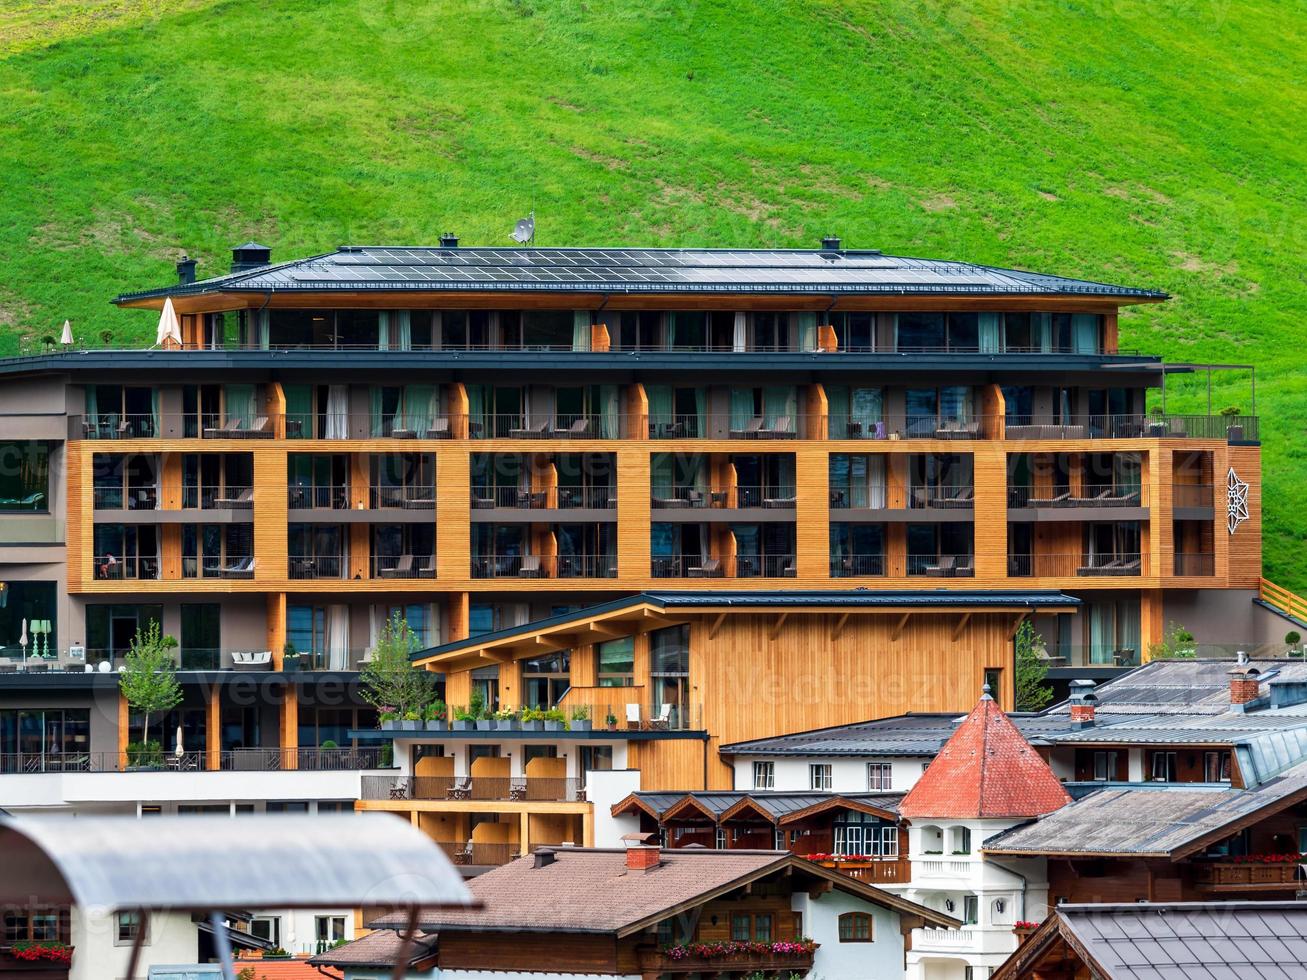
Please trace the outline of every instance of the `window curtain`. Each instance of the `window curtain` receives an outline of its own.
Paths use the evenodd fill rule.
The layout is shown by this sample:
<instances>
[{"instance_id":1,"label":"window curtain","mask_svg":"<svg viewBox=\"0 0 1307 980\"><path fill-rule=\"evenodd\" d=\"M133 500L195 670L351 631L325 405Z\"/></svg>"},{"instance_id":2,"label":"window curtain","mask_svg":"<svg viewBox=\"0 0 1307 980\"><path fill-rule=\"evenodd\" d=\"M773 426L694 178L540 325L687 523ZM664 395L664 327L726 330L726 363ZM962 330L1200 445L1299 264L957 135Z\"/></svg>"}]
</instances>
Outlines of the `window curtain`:
<instances>
[{"instance_id":1,"label":"window curtain","mask_svg":"<svg viewBox=\"0 0 1307 980\"><path fill-rule=\"evenodd\" d=\"M978 337L980 353L999 353L1002 348L1002 314L981 312L978 319Z\"/></svg>"},{"instance_id":2,"label":"window curtain","mask_svg":"<svg viewBox=\"0 0 1307 980\"><path fill-rule=\"evenodd\" d=\"M87 385L84 390L85 392L85 412L87 422L93 425L99 425L99 409L97 391L96 385Z\"/></svg>"},{"instance_id":3,"label":"window curtain","mask_svg":"<svg viewBox=\"0 0 1307 980\"><path fill-rule=\"evenodd\" d=\"M588 351L591 346L591 319L589 311L574 311L572 346L572 351Z\"/></svg>"},{"instance_id":4,"label":"window curtain","mask_svg":"<svg viewBox=\"0 0 1307 980\"><path fill-rule=\"evenodd\" d=\"M706 422L706 400L707 396L706 389L700 387L694 389L695 408L696 416L696 428L692 434L698 437L706 437L707 433Z\"/></svg>"},{"instance_id":5,"label":"window curtain","mask_svg":"<svg viewBox=\"0 0 1307 980\"><path fill-rule=\"evenodd\" d=\"M1113 624L1113 603L1100 601L1091 604L1089 617L1090 637L1090 663L1109 664L1113 662L1112 654L1115 648Z\"/></svg>"},{"instance_id":6,"label":"window curtain","mask_svg":"<svg viewBox=\"0 0 1307 980\"><path fill-rule=\"evenodd\" d=\"M734 316L732 343L732 349L736 352L742 352L746 350L747 344L747 315L743 312L736 312Z\"/></svg>"},{"instance_id":7,"label":"window curtain","mask_svg":"<svg viewBox=\"0 0 1307 980\"><path fill-rule=\"evenodd\" d=\"M313 388L309 385L286 385L284 388L287 419L291 422L298 422L298 435L294 435L295 426L288 427L287 434L289 438L311 438L313 433Z\"/></svg>"},{"instance_id":8,"label":"window curtain","mask_svg":"<svg viewBox=\"0 0 1307 980\"><path fill-rule=\"evenodd\" d=\"M436 350L443 349L443 313L440 311L436 311L431 314L431 348Z\"/></svg>"},{"instance_id":9,"label":"window curtain","mask_svg":"<svg viewBox=\"0 0 1307 980\"><path fill-rule=\"evenodd\" d=\"M669 425L674 421L674 389L667 385L650 385L647 389L647 393L649 408L649 422L652 433L657 435L662 431L662 427Z\"/></svg>"},{"instance_id":10,"label":"window curtain","mask_svg":"<svg viewBox=\"0 0 1307 980\"><path fill-rule=\"evenodd\" d=\"M816 314L812 312L802 312L797 315L798 330L800 339L800 350L807 352L815 351L817 346Z\"/></svg>"},{"instance_id":11,"label":"window curtain","mask_svg":"<svg viewBox=\"0 0 1307 980\"><path fill-rule=\"evenodd\" d=\"M864 436L868 436L875 431L877 423L882 422L882 390L878 388L870 388L861 387L852 389L850 419L861 424L861 430Z\"/></svg>"},{"instance_id":12,"label":"window curtain","mask_svg":"<svg viewBox=\"0 0 1307 980\"><path fill-rule=\"evenodd\" d=\"M384 389L380 386L371 386L370 391L370 433L372 437L381 437L387 434L383 418L384 396Z\"/></svg>"},{"instance_id":13,"label":"window curtain","mask_svg":"<svg viewBox=\"0 0 1307 980\"><path fill-rule=\"evenodd\" d=\"M709 491L708 480L708 468L705 457L701 455L685 457L685 469L689 478L687 483L706 497Z\"/></svg>"},{"instance_id":14,"label":"window curtain","mask_svg":"<svg viewBox=\"0 0 1307 980\"><path fill-rule=\"evenodd\" d=\"M770 386L763 389L764 425L768 428L774 428L778 419L788 418L794 423L797 405L797 397L795 388L791 386Z\"/></svg>"},{"instance_id":15,"label":"window curtain","mask_svg":"<svg viewBox=\"0 0 1307 980\"><path fill-rule=\"evenodd\" d=\"M754 416L754 394L752 389L746 388L732 388L730 398L730 428L734 431L745 430Z\"/></svg>"},{"instance_id":16,"label":"window curtain","mask_svg":"<svg viewBox=\"0 0 1307 980\"><path fill-rule=\"evenodd\" d=\"M349 607L342 604L327 606L325 638L327 666L333 670L348 670L349 618Z\"/></svg>"},{"instance_id":17,"label":"window curtain","mask_svg":"<svg viewBox=\"0 0 1307 980\"><path fill-rule=\"evenodd\" d=\"M1131 493L1139 493L1141 489L1141 464L1139 454L1131 453L1124 453L1113 456L1113 476L1116 495L1123 495Z\"/></svg>"},{"instance_id":18,"label":"window curtain","mask_svg":"<svg viewBox=\"0 0 1307 980\"><path fill-rule=\"evenodd\" d=\"M1052 338L1051 313L1037 313L1032 314L1031 323L1032 342L1041 353L1050 353L1053 347Z\"/></svg>"},{"instance_id":19,"label":"window curtain","mask_svg":"<svg viewBox=\"0 0 1307 980\"><path fill-rule=\"evenodd\" d=\"M383 351L391 349L390 343L392 315L390 311L380 311L378 314L378 349Z\"/></svg>"},{"instance_id":20,"label":"window curtain","mask_svg":"<svg viewBox=\"0 0 1307 980\"><path fill-rule=\"evenodd\" d=\"M828 413L829 438L836 439L842 439L847 438L848 432L847 424L850 419L850 406L849 389L843 385L826 386L825 392L827 397Z\"/></svg>"},{"instance_id":21,"label":"window curtain","mask_svg":"<svg viewBox=\"0 0 1307 980\"><path fill-rule=\"evenodd\" d=\"M396 312L394 333L391 339L392 348L401 351L407 351L412 350L412 311L404 310Z\"/></svg>"},{"instance_id":22,"label":"window curtain","mask_svg":"<svg viewBox=\"0 0 1307 980\"><path fill-rule=\"evenodd\" d=\"M599 393L601 405L600 432L601 438L620 438L620 387L616 385L599 385Z\"/></svg>"},{"instance_id":23,"label":"window curtain","mask_svg":"<svg viewBox=\"0 0 1307 980\"><path fill-rule=\"evenodd\" d=\"M254 340L259 350L268 350L270 346L270 314L267 309L253 311L252 315L254 331Z\"/></svg>"},{"instance_id":24,"label":"window curtain","mask_svg":"<svg viewBox=\"0 0 1307 980\"><path fill-rule=\"evenodd\" d=\"M418 438L423 438L432 427L432 408L433 402L438 404L438 388L427 385L409 385L404 388L404 404L403 427L417 434Z\"/></svg>"},{"instance_id":25,"label":"window curtain","mask_svg":"<svg viewBox=\"0 0 1307 980\"><path fill-rule=\"evenodd\" d=\"M948 420L966 423L970 421L971 411L971 388L966 386L947 386L939 389L939 415L942 420Z\"/></svg>"},{"instance_id":26,"label":"window curtain","mask_svg":"<svg viewBox=\"0 0 1307 980\"><path fill-rule=\"evenodd\" d=\"M875 455L867 458L866 475L866 499L868 508L881 509L886 506L886 461L884 455Z\"/></svg>"},{"instance_id":27,"label":"window curtain","mask_svg":"<svg viewBox=\"0 0 1307 980\"><path fill-rule=\"evenodd\" d=\"M470 429L474 432L478 429L484 437L491 434L488 429L485 416L486 406L486 394L484 385L470 384L466 386Z\"/></svg>"},{"instance_id":28,"label":"window curtain","mask_svg":"<svg viewBox=\"0 0 1307 980\"><path fill-rule=\"evenodd\" d=\"M160 420L159 403L160 393L158 388L152 388L150 392L151 398L151 415L149 433L157 435L161 433L160 426ZM143 433L138 431L138 435Z\"/></svg>"},{"instance_id":29,"label":"window curtain","mask_svg":"<svg viewBox=\"0 0 1307 980\"><path fill-rule=\"evenodd\" d=\"M347 385L330 385L328 388L326 430L325 439L345 439L349 437L349 390Z\"/></svg>"},{"instance_id":30,"label":"window curtain","mask_svg":"<svg viewBox=\"0 0 1307 980\"><path fill-rule=\"evenodd\" d=\"M235 420L239 420L243 428L248 429L255 418L255 389L253 385L229 385L225 387L226 418L229 423Z\"/></svg>"},{"instance_id":31,"label":"window curtain","mask_svg":"<svg viewBox=\"0 0 1307 980\"><path fill-rule=\"evenodd\" d=\"M1116 649L1134 651L1132 662L1141 662L1140 612L1138 600L1124 600L1116 603Z\"/></svg>"},{"instance_id":32,"label":"window curtain","mask_svg":"<svg viewBox=\"0 0 1307 980\"><path fill-rule=\"evenodd\" d=\"M1094 314L1072 314L1072 328L1074 353L1081 354L1090 354L1097 353L1099 344L1098 335L1098 316Z\"/></svg>"},{"instance_id":33,"label":"window curtain","mask_svg":"<svg viewBox=\"0 0 1307 980\"><path fill-rule=\"evenodd\" d=\"M665 500L672 498L674 483L674 463L675 457L671 454L662 453L653 455L651 467L651 483L654 497Z\"/></svg>"},{"instance_id":34,"label":"window curtain","mask_svg":"<svg viewBox=\"0 0 1307 980\"><path fill-rule=\"evenodd\" d=\"M831 562L833 571L842 569L844 560L848 555L847 541L848 533L848 525L841 523L832 523L829 530Z\"/></svg>"}]
</instances>

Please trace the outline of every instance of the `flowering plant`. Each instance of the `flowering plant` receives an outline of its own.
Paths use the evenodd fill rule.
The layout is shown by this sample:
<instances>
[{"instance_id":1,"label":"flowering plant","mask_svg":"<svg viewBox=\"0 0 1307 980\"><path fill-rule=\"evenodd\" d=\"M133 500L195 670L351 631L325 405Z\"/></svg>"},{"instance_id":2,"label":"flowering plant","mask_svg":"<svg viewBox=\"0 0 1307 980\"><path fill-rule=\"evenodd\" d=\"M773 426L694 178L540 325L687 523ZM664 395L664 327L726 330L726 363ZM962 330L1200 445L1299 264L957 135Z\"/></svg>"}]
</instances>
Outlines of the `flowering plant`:
<instances>
[{"instance_id":1,"label":"flowering plant","mask_svg":"<svg viewBox=\"0 0 1307 980\"><path fill-rule=\"evenodd\" d=\"M1019 929L1035 929L1039 927L1040 923L1038 922L1027 920L1019 920L1014 923L1014 928Z\"/></svg>"},{"instance_id":2,"label":"flowering plant","mask_svg":"<svg viewBox=\"0 0 1307 980\"><path fill-rule=\"evenodd\" d=\"M13 943L9 951L11 956L15 959L26 962L50 962L67 966L71 964L73 947L63 943L48 941L20 941Z\"/></svg>"},{"instance_id":3,"label":"flowering plant","mask_svg":"<svg viewBox=\"0 0 1307 980\"><path fill-rule=\"evenodd\" d=\"M806 859L816 862L847 862L852 861L863 862L880 860L879 856L875 855L847 854L838 854L817 852L801 855Z\"/></svg>"},{"instance_id":4,"label":"flowering plant","mask_svg":"<svg viewBox=\"0 0 1307 980\"><path fill-rule=\"evenodd\" d=\"M1271 853L1240 855L1225 859L1237 864L1290 864L1307 863L1307 856L1291 852L1289 853Z\"/></svg>"},{"instance_id":5,"label":"flowering plant","mask_svg":"<svg viewBox=\"0 0 1307 980\"><path fill-rule=\"evenodd\" d=\"M691 958L716 959L742 954L790 956L801 956L810 954L816 950L816 944L810 939L804 938L799 940L770 942L732 941L722 940L704 943L682 943L662 947L663 954L673 960L682 960Z\"/></svg>"}]
</instances>

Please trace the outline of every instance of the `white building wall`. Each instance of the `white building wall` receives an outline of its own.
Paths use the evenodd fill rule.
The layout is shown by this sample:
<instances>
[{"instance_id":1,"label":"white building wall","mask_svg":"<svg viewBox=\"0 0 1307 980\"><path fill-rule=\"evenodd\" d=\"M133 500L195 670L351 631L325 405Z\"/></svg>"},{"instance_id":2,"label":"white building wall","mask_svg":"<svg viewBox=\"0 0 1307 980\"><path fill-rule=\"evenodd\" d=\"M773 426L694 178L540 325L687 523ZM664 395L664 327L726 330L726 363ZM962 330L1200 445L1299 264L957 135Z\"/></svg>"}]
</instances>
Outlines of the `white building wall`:
<instances>
[{"instance_id":1,"label":"white building wall","mask_svg":"<svg viewBox=\"0 0 1307 980\"><path fill-rule=\"evenodd\" d=\"M830 890L814 900L801 891L792 895L792 909L802 914L805 934L820 945L815 955L811 976L823 980L900 980L904 974L904 944L897 913L836 890ZM873 942L840 943L837 918L845 912L865 912L873 916Z\"/></svg>"},{"instance_id":2,"label":"white building wall","mask_svg":"<svg viewBox=\"0 0 1307 980\"><path fill-rule=\"evenodd\" d=\"M622 847L621 836L639 832L639 817L627 815L614 817L611 812L612 806L640 788L640 770L614 769L610 771L595 771L587 774L587 796L594 808L594 846L599 847Z\"/></svg>"},{"instance_id":3,"label":"white building wall","mask_svg":"<svg viewBox=\"0 0 1307 980\"><path fill-rule=\"evenodd\" d=\"M173 913L151 915L147 943L143 946L135 977L125 977L131 950L130 943L120 945L116 942L117 930L117 915L97 909L85 910L74 907L71 914L71 938L74 951L70 980L104 980L108 978L125 978L129 980L144 980L151 965L166 965L197 962L198 931L189 914Z\"/></svg>"},{"instance_id":4,"label":"white building wall","mask_svg":"<svg viewBox=\"0 0 1307 980\"><path fill-rule=\"evenodd\" d=\"M811 788L810 764L827 764L831 765L832 793L868 793L868 763L889 763L892 767L890 792L907 792L922 775L924 759L917 757L872 758L861 756L855 759L844 759L824 757L758 757L736 756L734 762L734 789L741 791L755 790L753 765L755 761L772 762L774 769L774 790L784 792L808 792Z\"/></svg>"}]
</instances>

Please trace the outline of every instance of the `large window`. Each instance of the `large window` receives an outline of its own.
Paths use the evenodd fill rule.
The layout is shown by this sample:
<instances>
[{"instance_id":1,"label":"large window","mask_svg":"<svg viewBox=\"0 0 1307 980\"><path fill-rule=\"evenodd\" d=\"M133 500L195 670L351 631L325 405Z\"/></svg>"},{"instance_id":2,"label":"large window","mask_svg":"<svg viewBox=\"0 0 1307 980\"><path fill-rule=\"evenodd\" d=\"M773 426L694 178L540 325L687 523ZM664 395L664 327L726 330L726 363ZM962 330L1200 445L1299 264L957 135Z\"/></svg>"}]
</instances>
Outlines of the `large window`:
<instances>
[{"instance_id":1,"label":"large window","mask_svg":"<svg viewBox=\"0 0 1307 980\"><path fill-rule=\"evenodd\" d=\"M775 788L775 763L770 761L754 761L753 766L753 789L758 790L770 790Z\"/></svg>"},{"instance_id":2,"label":"large window","mask_svg":"<svg viewBox=\"0 0 1307 980\"><path fill-rule=\"evenodd\" d=\"M0 772L32 772L84 768L88 761L90 708L23 708L0 710Z\"/></svg>"},{"instance_id":3,"label":"large window","mask_svg":"<svg viewBox=\"0 0 1307 980\"><path fill-rule=\"evenodd\" d=\"M899 830L897 826L871 814L858 811L840 811L833 825L834 839L834 854L891 858L899 855Z\"/></svg>"},{"instance_id":4,"label":"large window","mask_svg":"<svg viewBox=\"0 0 1307 980\"><path fill-rule=\"evenodd\" d=\"M809 764L809 775L810 789L817 791L829 791L832 787L832 764Z\"/></svg>"},{"instance_id":5,"label":"large window","mask_svg":"<svg viewBox=\"0 0 1307 980\"><path fill-rule=\"evenodd\" d=\"M60 649L57 628L56 583L44 581L16 581L0 579L0 656L17 661L23 656L23 648L19 642L23 631L23 620L27 621L29 642L26 650L28 657L52 655ZM38 633L33 630L32 623L49 624L50 633Z\"/></svg>"},{"instance_id":6,"label":"large window","mask_svg":"<svg viewBox=\"0 0 1307 980\"><path fill-rule=\"evenodd\" d=\"M874 792L892 790L892 763L867 763L867 790Z\"/></svg>"},{"instance_id":7,"label":"large window","mask_svg":"<svg viewBox=\"0 0 1307 980\"><path fill-rule=\"evenodd\" d=\"M548 708L554 707L570 687L570 651L562 651L544 656L525 660L520 665L526 706Z\"/></svg>"},{"instance_id":8,"label":"large window","mask_svg":"<svg viewBox=\"0 0 1307 980\"><path fill-rule=\"evenodd\" d=\"M849 912L839 916L838 922L839 942L870 942L874 941L873 917L867 913Z\"/></svg>"},{"instance_id":9,"label":"large window","mask_svg":"<svg viewBox=\"0 0 1307 980\"><path fill-rule=\"evenodd\" d=\"M0 512L47 512L49 508L49 444L36 441L0 441Z\"/></svg>"},{"instance_id":10,"label":"large window","mask_svg":"<svg viewBox=\"0 0 1307 980\"><path fill-rule=\"evenodd\" d=\"M124 656L130 648L138 630L145 630L152 623L162 626L162 606L153 604L145 605L91 605L86 608L86 654L88 662L107 660Z\"/></svg>"},{"instance_id":11,"label":"large window","mask_svg":"<svg viewBox=\"0 0 1307 980\"><path fill-rule=\"evenodd\" d=\"M597 648L598 664L598 686L603 687L629 687L634 685L634 638L629 636L600 643Z\"/></svg>"},{"instance_id":12,"label":"large window","mask_svg":"<svg viewBox=\"0 0 1307 980\"><path fill-rule=\"evenodd\" d=\"M652 707L659 719L666 718L671 728L685 728L689 726L688 709L689 675L689 625L680 625L650 632L651 676L654 702Z\"/></svg>"},{"instance_id":13,"label":"large window","mask_svg":"<svg viewBox=\"0 0 1307 980\"><path fill-rule=\"evenodd\" d=\"M3 914L3 931L0 942L5 945L17 942L34 941L38 942L69 941L70 931L70 910L38 906L29 908L21 907L8 907Z\"/></svg>"}]
</instances>

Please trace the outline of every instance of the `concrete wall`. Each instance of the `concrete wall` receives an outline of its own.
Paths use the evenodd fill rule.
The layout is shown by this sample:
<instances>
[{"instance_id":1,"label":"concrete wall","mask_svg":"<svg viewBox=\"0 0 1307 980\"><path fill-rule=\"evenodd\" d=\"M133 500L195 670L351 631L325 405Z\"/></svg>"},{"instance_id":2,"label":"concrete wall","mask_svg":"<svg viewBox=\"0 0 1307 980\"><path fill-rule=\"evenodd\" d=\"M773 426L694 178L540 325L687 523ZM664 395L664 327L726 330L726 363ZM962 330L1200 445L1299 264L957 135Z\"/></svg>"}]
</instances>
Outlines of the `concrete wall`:
<instances>
[{"instance_id":1,"label":"concrete wall","mask_svg":"<svg viewBox=\"0 0 1307 980\"><path fill-rule=\"evenodd\" d=\"M1261 644L1283 648L1285 634L1291 630L1307 634L1303 629L1252 601L1257 595L1256 590L1233 590L1207 589L1203 590L1168 590L1164 592L1163 610L1165 623L1175 622L1193 633L1199 644L1218 644L1247 649L1250 654Z\"/></svg>"}]
</instances>

